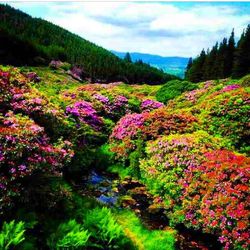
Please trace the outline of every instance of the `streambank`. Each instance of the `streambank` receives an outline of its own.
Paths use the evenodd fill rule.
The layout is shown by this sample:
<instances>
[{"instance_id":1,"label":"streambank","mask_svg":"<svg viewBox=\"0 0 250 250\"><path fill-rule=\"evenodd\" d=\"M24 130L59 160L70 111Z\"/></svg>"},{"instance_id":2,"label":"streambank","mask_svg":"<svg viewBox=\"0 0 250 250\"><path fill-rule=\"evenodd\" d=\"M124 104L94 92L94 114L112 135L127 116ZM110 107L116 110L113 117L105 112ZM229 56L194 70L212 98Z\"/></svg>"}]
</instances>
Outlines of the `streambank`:
<instances>
[{"instance_id":1,"label":"streambank","mask_svg":"<svg viewBox=\"0 0 250 250\"><path fill-rule=\"evenodd\" d=\"M161 204L162 200L155 200L147 191L145 186L141 183L131 178L127 178L122 180L115 174L104 172L98 172L93 170L89 175L84 177L82 186L79 191L82 194L90 197L94 197L98 202L111 207L117 210L127 210L133 211L140 220L143 226L149 230L176 231L176 238L175 249L180 250L189 250L193 249L206 250L216 250L221 249L221 246L217 240L216 237L210 234L206 234L200 231L196 231L186 228L183 224L178 225L174 228L170 227L168 218L165 214L165 209Z\"/></svg>"}]
</instances>

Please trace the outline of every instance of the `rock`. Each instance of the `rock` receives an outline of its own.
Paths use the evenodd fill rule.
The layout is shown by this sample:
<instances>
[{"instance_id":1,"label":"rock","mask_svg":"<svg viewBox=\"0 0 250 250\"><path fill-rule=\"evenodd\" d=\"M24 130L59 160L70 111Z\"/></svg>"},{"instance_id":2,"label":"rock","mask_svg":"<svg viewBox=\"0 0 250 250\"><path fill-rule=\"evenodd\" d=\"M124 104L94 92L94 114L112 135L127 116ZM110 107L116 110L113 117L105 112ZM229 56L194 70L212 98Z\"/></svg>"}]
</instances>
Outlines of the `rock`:
<instances>
[{"instance_id":1,"label":"rock","mask_svg":"<svg viewBox=\"0 0 250 250\"><path fill-rule=\"evenodd\" d=\"M85 73L83 68L80 66L73 66L68 72L68 74L74 78L75 79L82 82L85 77L86 77L86 73Z\"/></svg>"},{"instance_id":2,"label":"rock","mask_svg":"<svg viewBox=\"0 0 250 250\"><path fill-rule=\"evenodd\" d=\"M59 60L52 60L49 65L49 67L53 69L57 69L61 67L63 63Z\"/></svg>"},{"instance_id":3,"label":"rock","mask_svg":"<svg viewBox=\"0 0 250 250\"><path fill-rule=\"evenodd\" d=\"M136 201L130 196L123 196L121 200L122 206L128 208L128 207L132 207L136 206Z\"/></svg>"},{"instance_id":4,"label":"rock","mask_svg":"<svg viewBox=\"0 0 250 250\"><path fill-rule=\"evenodd\" d=\"M149 209L147 209L150 214L156 214L162 212L163 208L164 210L164 206L165 205L161 204L154 203L152 204L147 208Z\"/></svg>"},{"instance_id":5,"label":"rock","mask_svg":"<svg viewBox=\"0 0 250 250\"><path fill-rule=\"evenodd\" d=\"M26 77L31 81L37 83L41 81L41 78L36 74L38 73L32 72L28 72L27 74L26 72Z\"/></svg>"},{"instance_id":6,"label":"rock","mask_svg":"<svg viewBox=\"0 0 250 250\"><path fill-rule=\"evenodd\" d=\"M144 186L140 186L142 187L137 187L133 189L131 189L129 190L129 194L139 194L148 195L146 189L146 187Z\"/></svg>"},{"instance_id":7,"label":"rock","mask_svg":"<svg viewBox=\"0 0 250 250\"><path fill-rule=\"evenodd\" d=\"M133 189L137 187L142 187L143 185L137 181L136 180L126 179L123 181L122 181L121 185L124 189L128 190Z\"/></svg>"}]
</instances>

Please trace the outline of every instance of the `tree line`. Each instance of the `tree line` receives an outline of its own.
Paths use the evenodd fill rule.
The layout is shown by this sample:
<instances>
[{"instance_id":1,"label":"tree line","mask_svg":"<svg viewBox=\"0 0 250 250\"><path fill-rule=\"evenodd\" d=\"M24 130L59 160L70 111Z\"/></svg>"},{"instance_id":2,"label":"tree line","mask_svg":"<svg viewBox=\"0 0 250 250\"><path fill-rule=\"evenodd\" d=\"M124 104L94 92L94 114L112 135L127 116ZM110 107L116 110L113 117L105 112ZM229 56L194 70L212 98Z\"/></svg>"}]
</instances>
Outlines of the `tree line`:
<instances>
[{"instance_id":1,"label":"tree line","mask_svg":"<svg viewBox=\"0 0 250 250\"><path fill-rule=\"evenodd\" d=\"M236 44L235 40L234 29L229 38L230 39L224 38L220 44L216 43L210 51L208 48L207 52L203 49L198 57L193 60L190 57L185 74L185 78L190 81L195 82L199 82L204 80L219 79L225 78L229 77L238 78L250 73L250 23L242 33L238 42Z\"/></svg>"},{"instance_id":2,"label":"tree line","mask_svg":"<svg viewBox=\"0 0 250 250\"><path fill-rule=\"evenodd\" d=\"M129 83L142 83L155 84L164 83L177 77L168 74L143 62L135 63L125 60L119 58L109 51L84 39L79 36L49 22L38 18L33 18L26 14L7 5L0 4L0 63L5 64L9 64L17 66L28 65L47 65L51 59L66 61L74 65L82 66L86 74L94 81L98 80L110 82L111 81L123 81Z\"/></svg>"}]
</instances>

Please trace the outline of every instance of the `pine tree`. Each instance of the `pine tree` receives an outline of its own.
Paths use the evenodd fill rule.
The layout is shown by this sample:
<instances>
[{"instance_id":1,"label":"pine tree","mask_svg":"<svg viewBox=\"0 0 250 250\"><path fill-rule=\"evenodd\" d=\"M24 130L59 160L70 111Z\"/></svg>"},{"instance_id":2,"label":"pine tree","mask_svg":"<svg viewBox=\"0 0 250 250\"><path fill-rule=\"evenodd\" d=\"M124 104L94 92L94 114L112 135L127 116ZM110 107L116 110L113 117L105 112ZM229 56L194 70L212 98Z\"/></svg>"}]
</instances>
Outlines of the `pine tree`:
<instances>
[{"instance_id":1,"label":"pine tree","mask_svg":"<svg viewBox=\"0 0 250 250\"><path fill-rule=\"evenodd\" d=\"M131 57L129 52L128 51L125 55L124 59L126 62L131 63L132 61Z\"/></svg>"},{"instance_id":2,"label":"pine tree","mask_svg":"<svg viewBox=\"0 0 250 250\"><path fill-rule=\"evenodd\" d=\"M234 60L235 46L234 31L233 29L230 37L231 38L229 38L227 47L226 52L225 58L224 71L224 76L227 77L231 76L232 74L233 64Z\"/></svg>"},{"instance_id":3,"label":"pine tree","mask_svg":"<svg viewBox=\"0 0 250 250\"><path fill-rule=\"evenodd\" d=\"M217 65L216 61L218 52L218 41L213 47L208 55L207 55L205 63L204 72L204 80L206 80L215 79L217 75Z\"/></svg>"},{"instance_id":4,"label":"pine tree","mask_svg":"<svg viewBox=\"0 0 250 250\"><path fill-rule=\"evenodd\" d=\"M191 56L188 61L188 62L185 73L185 79L188 79L189 77L189 72L193 64L193 60Z\"/></svg>"},{"instance_id":5,"label":"pine tree","mask_svg":"<svg viewBox=\"0 0 250 250\"><path fill-rule=\"evenodd\" d=\"M198 57L194 60L192 65L190 69L188 70L187 75L187 79L193 82L198 82L202 80L203 79L204 69L204 65L206 58L206 53L204 49L203 49L199 57Z\"/></svg>"},{"instance_id":6,"label":"pine tree","mask_svg":"<svg viewBox=\"0 0 250 250\"><path fill-rule=\"evenodd\" d=\"M225 57L227 49L227 40L225 37L221 43L220 43L219 47L215 64L215 68L217 72L216 71L214 80L215 79L225 78L225 62L226 58Z\"/></svg>"},{"instance_id":7,"label":"pine tree","mask_svg":"<svg viewBox=\"0 0 250 250\"><path fill-rule=\"evenodd\" d=\"M233 77L235 77L235 78L243 76L249 73L250 73L250 26L249 24L245 32L244 31L237 45L237 47L235 53L235 58L233 70Z\"/></svg>"}]
</instances>

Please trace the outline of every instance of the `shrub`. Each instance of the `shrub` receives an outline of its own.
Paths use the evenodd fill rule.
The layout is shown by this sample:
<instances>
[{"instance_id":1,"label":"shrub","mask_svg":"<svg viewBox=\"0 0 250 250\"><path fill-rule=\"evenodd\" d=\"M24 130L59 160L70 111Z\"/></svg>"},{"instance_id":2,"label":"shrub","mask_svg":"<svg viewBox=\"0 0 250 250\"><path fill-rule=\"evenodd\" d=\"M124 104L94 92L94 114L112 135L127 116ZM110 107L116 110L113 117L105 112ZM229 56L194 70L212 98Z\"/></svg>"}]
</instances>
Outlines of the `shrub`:
<instances>
[{"instance_id":1,"label":"shrub","mask_svg":"<svg viewBox=\"0 0 250 250\"><path fill-rule=\"evenodd\" d=\"M203 159L203 154L209 148L217 147L216 144L220 144L220 141L212 138L204 131L200 131L190 134L164 136L152 142L150 142L146 148L146 157L140 161L140 168L142 176L142 179L151 191L153 193L158 196L161 196L165 202L166 206L171 213L174 211L175 207L181 205L182 187L179 183L179 181L185 174L186 169L190 166L194 167L199 166Z\"/></svg>"},{"instance_id":2,"label":"shrub","mask_svg":"<svg viewBox=\"0 0 250 250\"><path fill-rule=\"evenodd\" d=\"M242 155L238 155L227 150L214 150L216 151L206 152L204 154L205 159L202 164L195 167L189 166L186 170L184 178L180 182L183 188L182 200L183 204L183 212L185 215L185 221L186 225L197 228L203 228L205 232L213 233L219 235L220 242L224 244L226 250L233 247L241 249L247 249L250 243L249 239L248 220L250 213L248 208L249 200L248 188L249 178L249 169L250 163L249 158Z\"/></svg>"},{"instance_id":3,"label":"shrub","mask_svg":"<svg viewBox=\"0 0 250 250\"><path fill-rule=\"evenodd\" d=\"M64 164L68 162L73 155L71 148L71 143L67 141L60 141L56 144L51 144L43 129L27 117L20 115L15 115L11 112L9 112L3 117L0 116L0 173L1 171L0 180L0 202L1 200L0 209L0 213L3 213L3 209L12 205L12 199L17 196L19 196L24 187L23 179L31 175L35 172L42 172L57 173L61 171Z\"/></svg>"},{"instance_id":4,"label":"shrub","mask_svg":"<svg viewBox=\"0 0 250 250\"><path fill-rule=\"evenodd\" d=\"M103 121L97 114L96 110L92 107L91 103L84 101L81 101L74 103L74 105L66 107L66 113L70 115L75 118L75 119L81 123L85 123L87 124L97 131L100 130L102 125L103 125Z\"/></svg>"},{"instance_id":5,"label":"shrub","mask_svg":"<svg viewBox=\"0 0 250 250\"><path fill-rule=\"evenodd\" d=\"M25 227L24 222L21 221L17 223L14 220L8 223L4 221L2 229L0 232L0 247L2 250L6 250L11 249L15 246L19 245L25 239L24 235L25 231Z\"/></svg>"},{"instance_id":6,"label":"shrub","mask_svg":"<svg viewBox=\"0 0 250 250\"><path fill-rule=\"evenodd\" d=\"M247 75L241 79L241 85L244 87L250 87L250 75Z\"/></svg>"},{"instance_id":7,"label":"shrub","mask_svg":"<svg viewBox=\"0 0 250 250\"><path fill-rule=\"evenodd\" d=\"M142 102L140 108L142 109L140 110L144 112L147 111L145 112L151 111L155 109L157 109L164 106L164 104L160 102L148 99L147 99L143 101Z\"/></svg>"},{"instance_id":8,"label":"shrub","mask_svg":"<svg viewBox=\"0 0 250 250\"><path fill-rule=\"evenodd\" d=\"M161 102L166 103L170 100L180 95L184 92L193 90L197 88L197 84L192 83L187 81L173 80L168 82L164 85L157 91L156 96L157 100Z\"/></svg>"},{"instance_id":9,"label":"shrub","mask_svg":"<svg viewBox=\"0 0 250 250\"><path fill-rule=\"evenodd\" d=\"M136 149L136 140L142 140L146 141L156 139L161 135L165 135L177 133L183 133L188 132L194 130L194 123L197 121L195 117L189 115L175 114L168 113L165 108L161 108L156 110L149 113L145 112L141 114L129 114L125 116L118 122L113 131L110 137L110 141L112 144L111 150L119 157L125 159L130 153Z\"/></svg>"}]
</instances>

